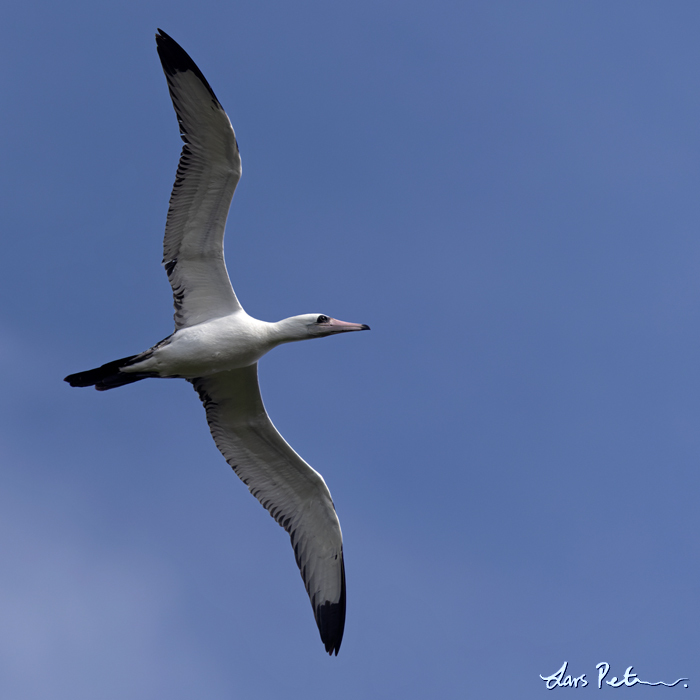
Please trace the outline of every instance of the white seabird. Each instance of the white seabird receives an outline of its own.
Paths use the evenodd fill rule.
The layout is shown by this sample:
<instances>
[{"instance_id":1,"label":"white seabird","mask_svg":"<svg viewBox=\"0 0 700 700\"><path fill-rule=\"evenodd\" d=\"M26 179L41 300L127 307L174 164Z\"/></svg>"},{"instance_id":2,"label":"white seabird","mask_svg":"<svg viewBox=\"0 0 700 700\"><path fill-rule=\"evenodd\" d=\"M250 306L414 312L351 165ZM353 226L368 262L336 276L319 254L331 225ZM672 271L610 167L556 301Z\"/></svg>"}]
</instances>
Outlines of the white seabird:
<instances>
[{"instance_id":1,"label":"white seabird","mask_svg":"<svg viewBox=\"0 0 700 700\"><path fill-rule=\"evenodd\" d=\"M323 478L292 449L275 428L265 410L258 385L257 364L261 357L279 344L352 331L369 330L369 326L339 321L323 314L306 314L271 323L254 319L244 311L233 291L224 261L223 244L225 224L231 200L241 174L241 161L233 127L207 81L187 53L160 28L155 40L184 142L166 220L163 263L173 290L175 333L146 351L64 378L72 387L94 386L100 392L147 378L183 378L192 383L201 398L214 441L232 468L276 521L288 532L326 652L338 654L344 630L346 602L342 534L331 496Z\"/></svg>"}]
</instances>

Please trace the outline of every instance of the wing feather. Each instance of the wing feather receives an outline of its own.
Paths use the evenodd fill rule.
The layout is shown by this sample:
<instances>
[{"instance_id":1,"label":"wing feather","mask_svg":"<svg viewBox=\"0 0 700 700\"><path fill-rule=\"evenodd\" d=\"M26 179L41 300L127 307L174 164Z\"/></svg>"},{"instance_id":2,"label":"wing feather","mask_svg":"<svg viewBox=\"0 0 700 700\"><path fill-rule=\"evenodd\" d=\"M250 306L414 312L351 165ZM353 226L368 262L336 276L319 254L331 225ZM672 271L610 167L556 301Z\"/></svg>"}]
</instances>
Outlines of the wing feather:
<instances>
[{"instance_id":1,"label":"wing feather","mask_svg":"<svg viewBox=\"0 0 700 700\"><path fill-rule=\"evenodd\" d=\"M241 175L241 160L234 132L228 117L202 73L184 50L161 29L156 37L158 51L184 143L171 196L165 230L163 263L173 290L176 330L227 315L241 308L231 285L224 261L223 240L226 220L234 192Z\"/></svg>"},{"instance_id":2,"label":"wing feather","mask_svg":"<svg viewBox=\"0 0 700 700\"><path fill-rule=\"evenodd\" d=\"M256 364L246 368L222 372L207 377L191 380L205 407L210 430L217 446L233 469L270 514L289 534L297 562L308 593L322 640L328 653L338 652L343 634L345 618L345 579L341 529L329 491L322 477L293 450L274 427L265 410L259 390Z\"/></svg>"}]
</instances>

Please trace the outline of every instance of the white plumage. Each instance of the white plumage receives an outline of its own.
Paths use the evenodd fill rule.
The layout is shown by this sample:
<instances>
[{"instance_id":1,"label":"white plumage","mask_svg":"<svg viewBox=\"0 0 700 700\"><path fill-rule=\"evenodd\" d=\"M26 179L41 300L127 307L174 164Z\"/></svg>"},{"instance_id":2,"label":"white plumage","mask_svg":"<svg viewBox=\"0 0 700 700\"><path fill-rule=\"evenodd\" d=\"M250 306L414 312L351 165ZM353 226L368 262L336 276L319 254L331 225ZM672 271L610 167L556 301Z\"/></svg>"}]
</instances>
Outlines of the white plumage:
<instances>
[{"instance_id":1,"label":"white plumage","mask_svg":"<svg viewBox=\"0 0 700 700\"><path fill-rule=\"evenodd\" d=\"M191 382L202 400L214 441L230 465L277 522L288 531L326 652L338 654L345 623L345 580L341 531L330 493L323 479L285 442L268 417L260 394L257 376L257 360L279 344L370 328L366 325L342 322L322 314L306 314L270 324L250 317L242 308L231 285L224 261L223 238L228 209L241 173L241 160L234 132L226 114L200 70L182 48L160 29L155 39L184 142L166 222L163 263L173 290L175 333L144 352L66 377L71 386L93 386L102 391L151 377L181 377Z\"/></svg>"}]
</instances>

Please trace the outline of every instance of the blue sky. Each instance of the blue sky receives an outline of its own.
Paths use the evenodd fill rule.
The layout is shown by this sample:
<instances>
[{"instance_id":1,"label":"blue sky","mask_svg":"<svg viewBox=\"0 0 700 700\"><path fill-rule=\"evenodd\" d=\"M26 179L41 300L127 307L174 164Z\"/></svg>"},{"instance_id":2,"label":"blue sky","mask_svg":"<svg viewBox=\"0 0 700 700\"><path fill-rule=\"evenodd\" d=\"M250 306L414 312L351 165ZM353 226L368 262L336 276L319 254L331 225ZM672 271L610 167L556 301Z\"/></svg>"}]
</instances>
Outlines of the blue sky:
<instances>
[{"instance_id":1,"label":"blue sky","mask_svg":"<svg viewBox=\"0 0 700 700\"><path fill-rule=\"evenodd\" d=\"M596 689L596 664L605 661L618 678L631 665L643 680L700 683L699 614L700 450L700 7L691 2L212 2L75 2L8 5L0 31L4 66L0 198L4 251L1 258L0 539L0 695L14 700L158 698L541 698L549 694L667 696L684 688ZM261 361L261 384L268 411L285 438L326 478L344 531L349 614L340 656L330 659L323 651L287 536L248 493L216 450L194 391L183 381L150 381L102 394L67 387L64 376L146 348L172 332L172 296L160 263L163 226L181 143L153 38L157 26L176 38L198 63L232 120L242 152L243 174L229 219L226 246L229 272L245 310L265 321L315 311L371 325L372 332L282 347ZM588 674L586 688L546 690L539 676L555 672L566 659L573 675Z\"/></svg>"}]
</instances>

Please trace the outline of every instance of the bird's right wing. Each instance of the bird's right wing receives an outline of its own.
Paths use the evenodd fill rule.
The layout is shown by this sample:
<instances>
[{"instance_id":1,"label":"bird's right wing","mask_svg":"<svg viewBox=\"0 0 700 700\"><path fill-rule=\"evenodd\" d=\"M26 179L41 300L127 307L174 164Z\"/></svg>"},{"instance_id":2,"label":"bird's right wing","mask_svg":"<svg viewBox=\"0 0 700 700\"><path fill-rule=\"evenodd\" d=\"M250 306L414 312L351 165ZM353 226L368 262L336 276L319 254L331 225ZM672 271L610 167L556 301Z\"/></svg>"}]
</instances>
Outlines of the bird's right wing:
<instances>
[{"instance_id":1,"label":"bird's right wing","mask_svg":"<svg viewBox=\"0 0 700 700\"><path fill-rule=\"evenodd\" d=\"M165 232L163 261L173 290L176 330L212 319L222 317L241 309L230 282L224 261L223 242L225 225L233 194L241 175L241 160L234 132L228 117L202 73L184 50L161 29L156 36L157 47L184 143L169 206Z\"/></svg>"},{"instance_id":2,"label":"bird's right wing","mask_svg":"<svg viewBox=\"0 0 700 700\"><path fill-rule=\"evenodd\" d=\"M293 450L274 427L265 410L260 393L256 364L242 369L221 372L191 381L204 404L211 432L217 446L237 474L276 521L289 533L297 562L309 596L322 640L328 653L338 652L343 634L345 619L345 579L341 529L329 491L322 477Z\"/></svg>"}]
</instances>

